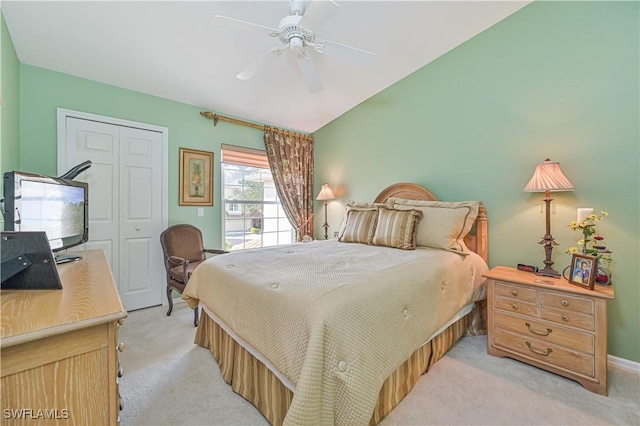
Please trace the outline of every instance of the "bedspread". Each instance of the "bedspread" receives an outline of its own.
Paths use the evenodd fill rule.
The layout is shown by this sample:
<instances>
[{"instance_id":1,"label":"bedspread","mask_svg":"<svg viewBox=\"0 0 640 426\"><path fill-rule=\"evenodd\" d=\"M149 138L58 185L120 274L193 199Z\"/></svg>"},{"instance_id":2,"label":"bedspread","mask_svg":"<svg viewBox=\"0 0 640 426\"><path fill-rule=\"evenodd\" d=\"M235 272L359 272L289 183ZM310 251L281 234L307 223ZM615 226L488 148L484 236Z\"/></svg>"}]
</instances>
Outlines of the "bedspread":
<instances>
[{"instance_id":1,"label":"bedspread","mask_svg":"<svg viewBox=\"0 0 640 426\"><path fill-rule=\"evenodd\" d=\"M229 253L209 259L196 269L182 296L192 308L201 302L246 342L258 351L295 386L293 399L284 424L299 425L338 424L368 424L382 384L389 375L456 313L463 307L479 298L483 274L488 268L479 256L473 254L466 256L427 248L409 251L329 240Z\"/></svg>"}]
</instances>

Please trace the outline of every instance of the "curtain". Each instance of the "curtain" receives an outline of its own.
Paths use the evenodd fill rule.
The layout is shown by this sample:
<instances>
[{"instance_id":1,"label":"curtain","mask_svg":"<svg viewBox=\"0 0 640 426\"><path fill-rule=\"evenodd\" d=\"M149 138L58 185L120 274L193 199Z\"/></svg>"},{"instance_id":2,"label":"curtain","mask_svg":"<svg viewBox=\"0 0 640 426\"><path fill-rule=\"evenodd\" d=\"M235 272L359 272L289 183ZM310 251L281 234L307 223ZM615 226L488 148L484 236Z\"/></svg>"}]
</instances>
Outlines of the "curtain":
<instances>
[{"instance_id":1,"label":"curtain","mask_svg":"<svg viewBox=\"0 0 640 426\"><path fill-rule=\"evenodd\" d=\"M305 234L313 237L313 173L314 169L313 158L313 137L280 129L265 126L264 140L267 155L277 191L285 213L296 231L296 238L299 242Z\"/></svg>"}]
</instances>

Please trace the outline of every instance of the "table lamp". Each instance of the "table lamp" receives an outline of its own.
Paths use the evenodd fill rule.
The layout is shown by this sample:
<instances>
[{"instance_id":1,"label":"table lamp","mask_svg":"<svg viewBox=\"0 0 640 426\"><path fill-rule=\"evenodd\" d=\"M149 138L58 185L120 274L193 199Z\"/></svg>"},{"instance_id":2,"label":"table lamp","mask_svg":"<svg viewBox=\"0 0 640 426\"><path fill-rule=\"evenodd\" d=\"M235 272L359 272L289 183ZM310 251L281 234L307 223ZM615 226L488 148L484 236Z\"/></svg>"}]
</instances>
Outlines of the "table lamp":
<instances>
[{"instance_id":1,"label":"table lamp","mask_svg":"<svg viewBox=\"0 0 640 426\"><path fill-rule=\"evenodd\" d=\"M544 245L546 256L544 261L545 267L536 274L550 277L559 278L560 274L552 268L553 262L551 258L553 246L557 244L551 234L550 223L550 204L552 200L550 196L550 192L573 191L573 186L563 173L558 162L552 162L547 158L542 164L538 164L531 179L523 190L526 192L545 192L545 197L543 200L546 205L546 231L545 235L539 244Z\"/></svg>"},{"instance_id":2,"label":"table lamp","mask_svg":"<svg viewBox=\"0 0 640 426\"><path fill-rule=\"evenodd\" d=\"M325 221L323 226L325 230L325 234L324 236L325 240L328 239L328 228L329 226L327 220L327 208L328 200L332 200L336 198L330 186L326 183L322 185L321 190L316 199L317 200L324 201L324 209Z\"/></svg>"}]
</instances>

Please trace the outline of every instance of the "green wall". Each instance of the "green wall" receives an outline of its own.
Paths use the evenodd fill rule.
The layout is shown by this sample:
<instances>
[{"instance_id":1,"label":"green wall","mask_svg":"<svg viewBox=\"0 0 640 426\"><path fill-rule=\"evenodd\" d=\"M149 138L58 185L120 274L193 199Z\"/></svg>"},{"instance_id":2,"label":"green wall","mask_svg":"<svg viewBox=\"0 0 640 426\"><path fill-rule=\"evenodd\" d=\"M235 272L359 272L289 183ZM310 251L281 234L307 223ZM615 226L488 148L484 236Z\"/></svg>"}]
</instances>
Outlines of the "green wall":
<instances>
[{"instance_id":1,"label":"green wall","mask_svg":"<svg viewBox=\"0 0 640 426\"><path fill-rule=\"evenodd\" d=\"M213 122L200 116L201 108L95 82L27 65L20 64L20 95L21 99L20 132L20 170L47 175L57 175L57 135L56 108L63 108L161 126L169 128L169 225L180 223L190 223L202 229L205 245L210 248L222 248L221 216L222 218L220 150L221 143L264 149L262 131L222 122L214 128ZM179 147L209 151L214 153L214 207L205 207L205 217L197 218L197 207L178 206L178 179Z\"/></svg>"},{"instance_id":2,"label":"green wall","mask_svg":"<svg viewBox=\"0 0 640 426\"><path fill-rule=\"evenodd\" d=\"M423 184L443 200L483 199L489 214L490 266L526 263L543 266L544 250L537 244L544 234L544 215L539 213L542 195L522 192L536 165L547 157L560 162L563 170L575 187L575 192L554 194L556 214L552 216L552 233L559 244L552 255L559 271L570 263L570 256L563 252L580 238L566 227L576 216L576 207L591 207L611 213L598 227L615 258L612 267L616 299L609 303L609 350L612 355L640 362L640 289L639 250L640 219L639 44L639 6L637 2L535 2L358 106L316 132L316 187L327 181L342 195L329 205L330 234L339 228L346 200L372 200L381 189L394 182L408 181ZM322 234L322 220L315 222L317 236ZM323 215L319 202L316 215Z\"/></svg>"},{"instance_id":3,"label":"green wall","mask_svg":"<svg viewBox=\"0 0 640 426\"><path fill-rule=\"evenodd\" d=\"M570 263L563 250L579 238L565 226L575 215L577 206L608 210L611 215L597 227L614 253L613 269L616 298L609 306L610 354L640 362L638 342L640 333L640 269L639 84L639 10L636 2L536 2L355 108L316 133L316 189L325 181L333 186L339 198L329 204L330 233L338 229L347 199L370 200L383 188L393 182L410 181L426 185L439 197L446 200L483 199L490 218L490 264L514 265L519 262L541 265L545 254L537 243L544 232L544 216L539 213L541 195L521 192L536 167L546 156L559 162L576 189L574 193L556 193L552 233L560 244L553 253L557 270ZM221 122L218 127L199 116L200 108L18 63L6 31L2 28L2 171L15 169L56 175L56 111L58 107L169 127L169 224L188 222L202 228L207 247L221 247L220 143L263 148L262 132ZM196 207L178 207L178 147L206 150L215 152L215 206L205 209L205 218L197 218ZM322 220L316 221L316 235L323 235ZM323 216L321 202L317 203L316 215Z\"/></svg>"},{"instance_id":4,"label":"green wall","mask_svg":"<svg viewBox=\"0 0 640 426\"><path fill-rule=\"evenodd\" d=\"M0 82L2 101L0 108L0 141L0 170L7 171L17 169L19 165L20 121L20 95L19 91L20 79L20 64L15 51L14 46L3 17L0 13ZM0 195L2 192L2 183L0 179Z\"/></svg>"}]
</instances>

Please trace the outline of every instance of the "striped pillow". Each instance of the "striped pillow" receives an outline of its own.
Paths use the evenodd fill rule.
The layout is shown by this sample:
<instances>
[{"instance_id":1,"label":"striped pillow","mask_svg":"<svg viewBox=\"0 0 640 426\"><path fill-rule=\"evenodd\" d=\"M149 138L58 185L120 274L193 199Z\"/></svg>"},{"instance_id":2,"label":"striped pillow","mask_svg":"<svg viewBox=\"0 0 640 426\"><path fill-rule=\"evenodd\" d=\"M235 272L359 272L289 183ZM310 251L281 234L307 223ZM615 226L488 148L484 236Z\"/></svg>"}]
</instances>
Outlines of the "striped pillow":
<instances>
[{"instance_id":1,"label":"striped pillow","mask_svg":"<svg viewBox=\"0 0 640 426\"><path fill-rule=\"evenodd\" d=\"M416 246L416 234L418 223L424 214L418 210L398 210L383 208L379 208L378 221L372 241L374 245L386 246L406 250L413 250Z\"/></svg>"},{"instance_id":2,"label":"striped pillow","mask_svg":"<svg viewBox=\"0 0 640 426\"><path fill-rule=\"evenodd\" d=\"M340 242L356 243L371 244L371 240L375 231L378 215L378 211L374 209L368 210L354 210L356 209L347 211L346 223L340 234L339 239Z\"/></svg>"},{"instance_id":3,"label":"striped pillow","mask_svg":"<svg viewBox=\"0 0 640 426\"><path fill-rule=\"evenodd\" d=\"M346 208L344 214L342 223L339 232L339 236L343 234L346 225L347 219L347 215L350 210L377 210L377 208L385 206L385 203L375 203L359 202L351 200L346 204Z\"/></svg>"}]
</instances>

